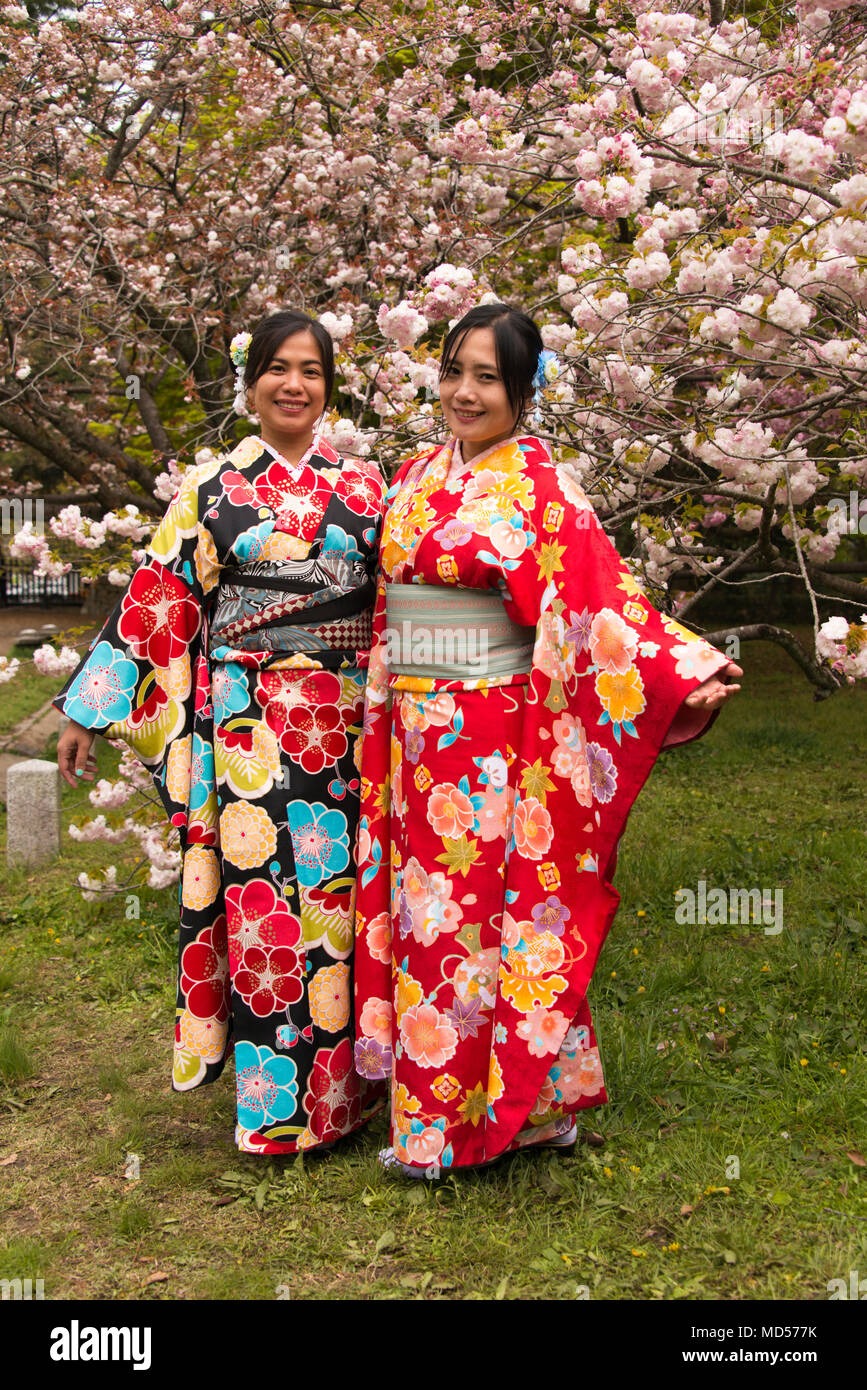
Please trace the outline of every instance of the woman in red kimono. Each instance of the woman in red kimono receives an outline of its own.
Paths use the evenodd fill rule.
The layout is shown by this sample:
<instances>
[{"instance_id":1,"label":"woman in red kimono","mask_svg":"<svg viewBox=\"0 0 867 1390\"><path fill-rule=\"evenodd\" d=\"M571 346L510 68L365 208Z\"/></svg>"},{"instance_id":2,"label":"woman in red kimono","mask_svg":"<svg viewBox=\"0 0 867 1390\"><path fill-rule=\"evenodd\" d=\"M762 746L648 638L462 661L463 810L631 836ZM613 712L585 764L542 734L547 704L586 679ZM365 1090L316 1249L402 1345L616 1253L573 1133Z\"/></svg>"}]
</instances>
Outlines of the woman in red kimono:
<instances>
[{"instance_id":1,"label":"woman in red kimono","mask_svg":"<svg viewBox=\"0 0 867 1390\"><path fill-rule=\"evenodd\" d=\"M352 860L358 815L358 748L384 487L374 465L341 457L314 431L330 395L334 375L332 341L323 327L302 314L285 310L232 342L248 406L259 416L261 434L246 438L228 455L188 470L125 594L55 704L72 720L59 741L58 757L65 780L92 779L90 749L96 732L127 742L150 770L183 852L173 1087L185 1091L217 1079L234 1044L238 1147L246 1151L280 1154L321 1147L358 1127L382 1102L384 1088L354 1072L351 968L355 883Z\"/></svg>"},{"instance_id":2,"label":"woman in red kimono","mask_svg":"<svg viewBox=\"0 0 867 1390\"><path fill-rule=\"evenodd\" d=\"M380 1160L412 1176L436 1176L445 1169L483 1164L512 1149L542 1143L567 1146L577 1137L576 1113L607 1101L586 991L620 897L610 883L627 814L663 746L697 737L737 686L725 682L743 672L694 634L655 612L607 539L586 497L538 438L521 432L520 422L549 366L536 325L519 311L497 303L472 310L448 335L443 350L439 391L450 442L412 456L400 467L387 499L363 742L356 958L356 1068L369 1081L391 1078L392 1142Z\"/></svg>"}]
</instances>

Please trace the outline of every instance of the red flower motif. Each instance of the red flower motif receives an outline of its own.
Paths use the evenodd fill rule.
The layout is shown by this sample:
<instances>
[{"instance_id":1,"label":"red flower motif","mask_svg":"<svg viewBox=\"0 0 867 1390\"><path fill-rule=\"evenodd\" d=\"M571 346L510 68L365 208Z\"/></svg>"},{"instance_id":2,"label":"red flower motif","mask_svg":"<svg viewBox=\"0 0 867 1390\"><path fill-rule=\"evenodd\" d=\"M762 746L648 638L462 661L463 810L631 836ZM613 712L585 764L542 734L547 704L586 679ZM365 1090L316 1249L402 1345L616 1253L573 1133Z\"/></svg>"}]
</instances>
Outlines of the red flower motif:
<instances>
[{"instance_id":1,"label":"red flower motif","mask_svg":"<svg viewBox=\"0 0 867 1390\"><path fill-rule=\"evenodd\" d=\"M313 540L332 493L331 482L306 464L297 474L290 472L288 464L277 458L256 480L255 489L260 499L276 513L277 528L304 539Z\"/></svg>"},{"instance_id":2,"label":"red flower motif","mask_svg":"<svg viewBox=\"0 0 867 1390\"><path fill-rule=\"evenodd\" d=\"M222 914L211 926L200 931L193 942L184 949L181 959L181 989L185 996L188 1009L196 1018L226 1020L229 1014L229 970L226 943L226 918Z\"/></svg>"},{"instance_id":3,"label":"red flower motif","mask_svg":"<svg viewBox=\"0 0 867 1390\"><path fill-rule=\"evenodd\" d=\"M129 645L133 655L159 667L166 667L170 661L183 655L199 628L200 618L199 606L184 584L160 564L152 563L138 567L122 600L118 628L119 637Z\"/></svg>"},{"instance_id":4,"label":"red flower motif","mask_svg":"<svg viewBox=\"0 0 867 1390\"><path fill-rule=\"evenodd\" d=\"M383 487L380 480L352 468L342 471L336 486L335 491L349 510L358 515L375 516L379 514L382 504Z\"/></svg>"},{"instance_id":5,"label":"red flower motif","mask_svg":"<svg viewBox=\"0 0 867 1390\"><path fill-rule=\"evenodd\" d=\"M297 1002L304 994L298 953L290 947L281 945L276 947L258 946L247 947L241 958L240 969L234 974L233 983L236 991L257 1017L264 1017Z\"/></svg>"},{"instance_id":6,"label":"red flower motif","mask_svg":"<svg viewBox=\"0 0 867 1390\"><path fill-rule=\"evenodd\" d=\"M308 707L297 706L290 711L280 736L280 746L310 774L317 774L326 767L333 767L347 750L348 742L340 712L336 706L330 705Z\"/></svg>"},{"instance_id":7,"label":"red flower motif","mask_svg":"<svg viewBox=\"0 0 867 1390\"><path fill-rule=\"evenodd\" d=\"M330 1140L348 1132L358 1124L360 1117L360 1079L354 1069L352 1049L348 1038L344 1037L332 1052L325 1048L318 1049L315 1055L303 1107L308 1116L308 1126L320 1141Z\"/></svg>"},{"instance_id":8,"label":"red flower motif","mask_svg":"<svg viewBox=\"0 0 867 1390\"><path fill-rule=\"evenodd\" d=\"M260 503L256 492L249 481L239 473L230 470L220 476L220 482L224 495L227 501L234 506L246 506L258 509Z\"/></svg>"},{"instance_id":9,"label":"red flower motif","mask_svg":"<svg viewBox=\"0 0 867 1390\"><path fill-rule=\"evenodd\" d=\"M315 450L316 456L322 458L328 463L333 466L339 465L340 461L340 457L330 444L325 439L319 439Z\"/></svg>"},{"instance_id":10,"label":"red flower motif","mask_svg":"<svg viewBox=\"0 0 867 1390\"><path fill-rule=\"evenodd\" d=\"M256 696L261 706L266 709L275 703L287 711L294 706L312 703L334 703L339 697L341 688L339 678L331 673L305 673L296 669L263 670L257 677Z\"/></svg>"},{"instance_id":11,"label":"red flower motif","mask_svg":"<svg viewBox=\"0 0 867 1390\"><path fill-rule=\"evenodd\" d=\"M264 713L266 723L277 736L285 751L295 752L297 748L306 748L311 739L303 734L304 722L293 727L289 736L292 741L292 748L283 738L295 714L322 715L325 710L334 709L341 694L340 680L331 672L319 672L299 678L298 673L290 670L265 671L257 675L256 698ZM311 770L319 771L325 764L325 756Z\"/></svg>"},{"instance_id":12,"label":"red flower motif","mask_svg":"<svg viewBox=\"0 0 867 1390\"><path fill-rule=\"evenodd\" d=\"M230 967L235 972L247 949L258 946L294 948L301 939L301 925L299 919L290 912L284 900L279 897L271 883L263 879L254 879L243 885L232 885L225 892L228 921L228 944Z\"/></svg>"}]
</instances>

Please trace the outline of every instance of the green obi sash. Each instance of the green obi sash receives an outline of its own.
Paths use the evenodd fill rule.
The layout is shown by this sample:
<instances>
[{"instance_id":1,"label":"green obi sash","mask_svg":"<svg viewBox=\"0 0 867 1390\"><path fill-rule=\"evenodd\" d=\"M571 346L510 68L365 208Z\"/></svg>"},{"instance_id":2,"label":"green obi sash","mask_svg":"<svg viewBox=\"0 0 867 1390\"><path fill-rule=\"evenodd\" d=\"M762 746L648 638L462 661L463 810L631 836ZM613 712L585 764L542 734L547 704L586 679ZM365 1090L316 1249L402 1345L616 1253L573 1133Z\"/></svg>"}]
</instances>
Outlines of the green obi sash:
<instances>
[{"instance_id":1,"label":"green obi sash","mask_svg":"<svg viewBox=\"0 0 867 1390\"><path fill-rule=\"evenodd\" d=\"M463 679L478 680L528 673L531 669L536 629L515 624L506 614L502 597L497 591L422 584L386 584L386 664L391 674L433 679Z\"/></svg>"}]
</instances>

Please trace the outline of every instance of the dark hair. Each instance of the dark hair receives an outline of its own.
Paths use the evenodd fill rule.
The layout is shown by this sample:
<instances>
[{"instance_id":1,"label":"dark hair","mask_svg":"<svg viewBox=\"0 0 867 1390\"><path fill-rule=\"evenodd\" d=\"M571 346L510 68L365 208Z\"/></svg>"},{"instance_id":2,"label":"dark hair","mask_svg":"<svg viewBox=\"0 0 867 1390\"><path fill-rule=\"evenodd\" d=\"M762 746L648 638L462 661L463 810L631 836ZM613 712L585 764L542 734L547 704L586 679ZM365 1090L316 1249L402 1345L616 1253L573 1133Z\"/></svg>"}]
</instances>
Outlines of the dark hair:
<instances>
[{"instance_id":1,"label":"dark hair","mask_svg":"<svg viewBox=\"0 0 867 1390\"><path fill-rule=\"evenodd\" d=\"M513 410L515 427L520 422L533 392L533 379L537 371L539 354L543 349L543 342L539 331L533 320L521 310L507 304L498 302L478 306L469 311L446 336L443 344L439 374L441 379L449 369L467 333L478 328L493 328L497 365L509 403Z\"/></svg>"},{"instance_id":2,"label":"dark hair","mask_svg":"<svg viewBox=\"0 0 867 1390\"><path fill-rule=\"evenodd\" d=\"M246 388L252 387L268 368L282 342L288 337L306 330L312 333L317 342L325 381L325 393L326 403L330 400L335 377L333 343L330 334L322 325L301 311L283 310L268 316L257 325L251 336L244 375L244 384Z\"/></svg>"}]
</instances>

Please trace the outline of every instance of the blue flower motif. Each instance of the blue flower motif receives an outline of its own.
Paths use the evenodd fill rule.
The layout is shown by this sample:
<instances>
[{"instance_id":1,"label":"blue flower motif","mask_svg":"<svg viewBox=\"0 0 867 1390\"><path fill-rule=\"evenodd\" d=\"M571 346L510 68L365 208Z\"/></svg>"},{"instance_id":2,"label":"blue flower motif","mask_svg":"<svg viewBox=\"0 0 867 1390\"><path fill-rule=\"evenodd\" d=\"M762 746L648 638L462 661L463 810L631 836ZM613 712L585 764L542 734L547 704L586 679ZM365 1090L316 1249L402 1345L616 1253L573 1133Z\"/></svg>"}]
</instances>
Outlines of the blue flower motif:
<instances>
[{"instance_id":1,"label":"blue flower motif","mask_svg":"<svg viewBox=\"0 0 867 1390\"><path fill-rule=\"evenodd\" d=\"M265 1125L290 1118L297 1107L298 1088L296 1063L290 1058L278 1055L266 1046L258 1047L246 1041L238 1041L235 1050L236 1082L238 1123L245 1128L254 1131Z\"/></svg>"},{"instance_id":2,"label":"blue flower motif","mask_svg":"<svg viewBox=\"0 0 867 1390\"><path fill-rule=\"evenodd\" d=\"M250 528L241 533L232 545L232 551L241 562L254 562L261 559L265 541L275 528L275 521L271 519L262 522L258 525Z\"/></svg>"},{"instance_id":3,"label":"blue flower motif","mask_svg":"<svg viewBox=\"0 0 867 1390\"><path fill-rule=\"evenodd\" d=\"M349 863L349 843L347 818L341 811L328 809L321 803L311 803L296 799L287 806L287 821L291 834L298 880L302 885L312 887L344 870Z\"/></svg>"},{"instance_id":4,"label":"blue flower motif","mask_svg":"<svg viewBox=\"0 0 867 1390\"><path fill-rule=\"evenodd\" d=\"M350 536L344 529L334 524L328 524L326 534L321 546L320 557L324 557L329 553L343 556L347 561L352 562L363 559L362 553L358 548L354 537Z\"/></svg>"},{"instance_id":5,"label":"blue flower motif","mask_svg":"<svg viewBox=\"0 0 867 1390\"><path fill-rule=\"evenodd\" d=\"M215 785L215 771L213 747L210 743L203 740L196 732L193 736L189 803L190 809L196 811L203 807Z\"/></svg>"},{"instance_id":6,"label":"blue flower motif","mask_svg":"<svg viewBox=\"0 0 867 1390\"><path fill-rule=\"evenodd\" d=\"M214 709L214 720L216 725L223 724L229 715L239 713L248 707L250 699L248 680L244 667L237 663L230 662L215 667L212 678L212 693Z\"/></svg>"},{"instance_id":7,"label":"blue flower motif","mask_svg":"<svg viewBox=\"0 0 867 1390\"><path fill-rule=\"evenodd\" d=\"M129 716L139 677L137 664L128 658L124 651L116 649L104 639L97 644L71 685L65 701L64 713L83 727L90 728L98 724L123 721Z\"/></svg>"}]
</instances>

